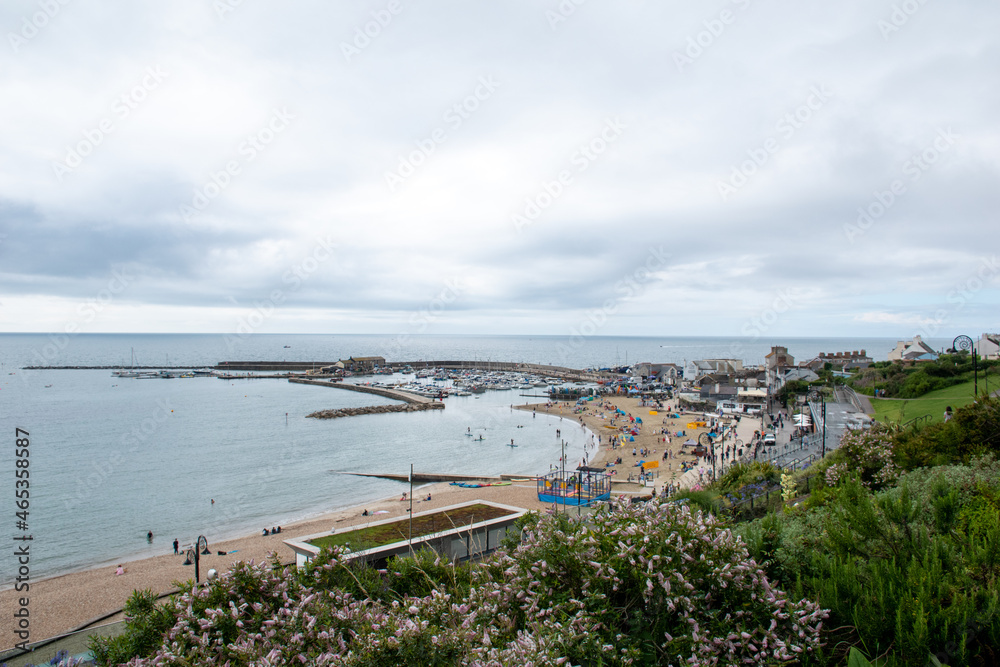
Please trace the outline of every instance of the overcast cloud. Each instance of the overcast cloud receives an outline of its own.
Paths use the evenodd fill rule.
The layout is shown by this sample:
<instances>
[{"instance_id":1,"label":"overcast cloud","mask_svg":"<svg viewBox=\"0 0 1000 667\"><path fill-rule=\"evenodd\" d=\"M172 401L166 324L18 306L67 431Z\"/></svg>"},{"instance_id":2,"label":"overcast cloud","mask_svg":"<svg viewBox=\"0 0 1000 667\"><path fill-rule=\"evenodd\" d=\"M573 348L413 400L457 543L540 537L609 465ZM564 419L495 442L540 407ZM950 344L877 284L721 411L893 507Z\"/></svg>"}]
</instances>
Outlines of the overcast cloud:
<instances>
[{"instance_id":1,"label":"overcast cloud","mask_svg":"<svg viewBox=\"0 0 1000 667\"><path fill-rule=\"evenodd\" d=\"M740 335L764 312L772 335L940 337L1000 330L997 213L1000 209L1000 7L994 3L930 0L611 2L592 0L476 2L263 2L212 0L165 2L7 1L0 8L0 143L0 331L100 331L231 332L255 310L260 332L400 332L412 327L415 313L434 309L418 332L567 334L599 309L608 315L601 334Z\"/></svg>"}]
</instances>

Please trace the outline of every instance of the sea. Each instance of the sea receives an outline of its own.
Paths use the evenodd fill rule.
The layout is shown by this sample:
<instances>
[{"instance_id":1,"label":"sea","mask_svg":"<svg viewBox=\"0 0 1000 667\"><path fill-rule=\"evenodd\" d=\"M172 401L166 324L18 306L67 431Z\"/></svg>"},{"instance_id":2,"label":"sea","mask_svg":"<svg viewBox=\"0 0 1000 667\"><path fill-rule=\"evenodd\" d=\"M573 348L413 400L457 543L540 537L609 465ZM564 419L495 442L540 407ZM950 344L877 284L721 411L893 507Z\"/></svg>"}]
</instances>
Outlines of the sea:
<instances>
[{"instance_id":1,"label":"sea","mask_svg":"<svg viewBox=\"0 0 1000 667\"><path fill-rule=\"evenodd\" d=\"M581 459L590 434L555 417L513 410L512 405L543 401L541 390L489 391L481 395L447 397L445 410L367 415L329 420L305 418L316 410L394 403L376 396L270 379L229 380L207 377L143 380L113 377L111 370L30 370L27 366L128 366L205 367L224 361L334 361L354 356L384 356L390 361L458 360L537 363L582 368L623 366L639 362L683 362L705 358L742 358L746 364L761 364L773 344L784 345L797 360L825 352L864 350L876 360L884 360L896 341L882 338L793 338L771 341L746 338L700 337L403 335L61 334L0 334L0 423L2 427L3 531L9 538L32 535L32 578L47 577L170 552L174 538L189 544L203 534L211 543L403 493L407 483L345 474L354 472L385 473L429 472L541 475L565 455L570 462ZM28 438L29 503L26 511L16 506L17 437ZM12 556L2 556L0 586L11 586L16 569ZM950 341L927 340L935 350Z\"/></svg>"}]
</instances>

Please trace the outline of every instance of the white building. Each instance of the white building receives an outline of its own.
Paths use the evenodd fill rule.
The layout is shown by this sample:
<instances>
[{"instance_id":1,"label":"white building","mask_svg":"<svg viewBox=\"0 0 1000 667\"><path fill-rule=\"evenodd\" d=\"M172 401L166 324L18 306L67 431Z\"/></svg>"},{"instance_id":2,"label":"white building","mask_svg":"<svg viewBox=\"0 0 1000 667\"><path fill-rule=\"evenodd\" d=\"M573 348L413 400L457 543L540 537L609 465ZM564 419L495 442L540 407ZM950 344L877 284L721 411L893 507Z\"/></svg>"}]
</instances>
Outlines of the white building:
<instances>
[{"instance_id":1,"label":"white building","mask_svg":"<svg viewBox=\"0 0 1000 667\"><path fill-rule=\"evenodd\" d=\"M890 361L913 360L936 359L937 355L932 348L923 342L920 335L915 335L913 339L909 341L898 341L895 348L888 354L887 359Z\"/></svg>"},{"instance_id":2,"label":"white building","mask_svg":"<svg viewBox=\"0 0 1000 667\"><path fill-rule=\"evenodd\" d=\"M743 369L742 360L736 359L706 359L689 361L684 370L684 379L688 382L696 382L700 378L710 374L718 374L731 375Z\"/></svg>"},{"instance_id":3,"label":"white building","mask_svg":"<svg viewBox=\"0 0 1000 667\"><path fill-rule=\"evenodd\" d=\"M974 348L976 352L980 357L994 359L1000 358L1000 334L996 333L984 333L974 344Z\"/></svg>"}]
</instances>

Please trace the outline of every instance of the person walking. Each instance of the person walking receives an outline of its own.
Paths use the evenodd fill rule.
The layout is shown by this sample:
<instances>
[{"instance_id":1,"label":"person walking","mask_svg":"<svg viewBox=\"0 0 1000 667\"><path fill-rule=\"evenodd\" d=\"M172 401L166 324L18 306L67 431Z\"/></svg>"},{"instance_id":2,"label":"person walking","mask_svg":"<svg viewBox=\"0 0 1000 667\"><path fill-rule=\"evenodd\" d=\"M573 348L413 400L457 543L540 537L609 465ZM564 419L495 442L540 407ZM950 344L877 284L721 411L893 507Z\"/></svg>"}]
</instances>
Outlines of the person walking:
<instances>
[{"instance_id":1,"label":"person walking","mask_svg":"<svg viewBox=\"0 0 1000 667\"><path fill-rule=\"evenodd\" d=\"M178 539L175 538L173 541L173 548L174 554L178 554L179 552L179 543Z\"/></svg>"}]
</instances>

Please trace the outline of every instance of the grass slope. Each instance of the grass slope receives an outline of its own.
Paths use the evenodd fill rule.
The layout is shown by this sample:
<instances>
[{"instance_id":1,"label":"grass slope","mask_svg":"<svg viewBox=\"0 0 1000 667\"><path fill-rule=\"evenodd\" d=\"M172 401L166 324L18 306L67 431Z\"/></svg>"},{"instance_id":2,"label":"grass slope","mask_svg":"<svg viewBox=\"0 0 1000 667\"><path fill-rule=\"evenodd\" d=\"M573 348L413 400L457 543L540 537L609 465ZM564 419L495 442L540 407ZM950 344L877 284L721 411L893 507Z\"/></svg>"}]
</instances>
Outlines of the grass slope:
<instances>
[{"instance_id":1,"label":"grass slope","mask_svg":"<svg viewBox=\"0 0 1000 667\"><path fill-rule=\"evenodd\" d=\"M870 399L875 411L874 419L886 423L893 422L902 423L926 415L930 415L932 423L942 422L945 409L949 405L955 410L972 402L974 383L971 381L942 389L930 392L918 398L912 399L884 399L874 398ZM979 388L982 392L985 388L981 380Z\"/></svg>"}]
</instances>

